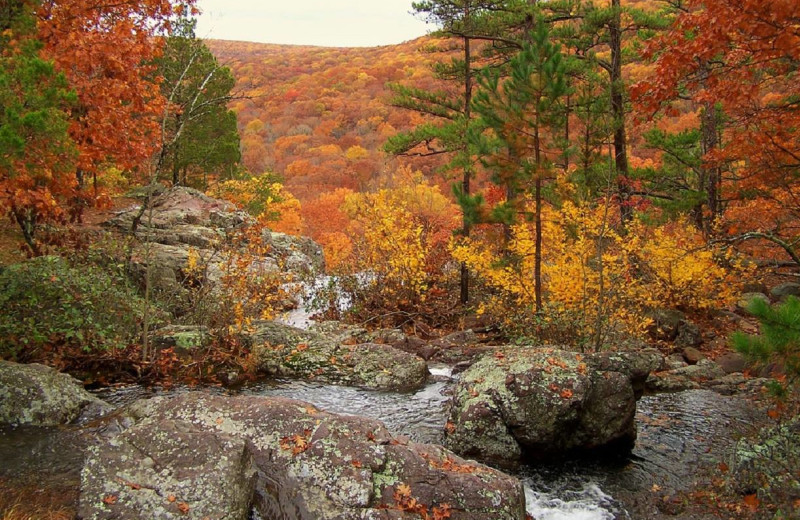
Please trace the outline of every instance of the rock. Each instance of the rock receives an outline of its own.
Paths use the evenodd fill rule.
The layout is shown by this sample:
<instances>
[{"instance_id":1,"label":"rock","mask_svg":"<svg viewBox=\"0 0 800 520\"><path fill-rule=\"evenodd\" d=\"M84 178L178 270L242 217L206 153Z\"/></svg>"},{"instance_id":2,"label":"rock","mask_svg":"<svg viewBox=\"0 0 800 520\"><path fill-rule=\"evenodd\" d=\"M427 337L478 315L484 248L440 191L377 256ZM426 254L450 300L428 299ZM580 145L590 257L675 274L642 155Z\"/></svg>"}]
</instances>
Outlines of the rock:
<instances>
[{"instance_id":1,"label":"rock","mask_svg":"<svg viewBox=\"0 0 800 520\"><path fill-rule=\"evenodd\" d=\"M781 301L785 300L789 296L800 297L800 284L796 283L788 282L790 283L784 283L774 287L770 291L770 296L774 299Z\"/></svg>"},{"instance_id":2,"label":"rock","mask_svg":"<svg viewBox=\"0 0 800 520\"><path fill-rule=\"evenodd\" d=\"M233 520L245 520L249 517L256 475L256 471L251 454L244 439L178 420L155 417L152 421L137 424L116 437L112 441L89 448L81 476L81 490L78 515L85 520L159 518L157 519L210 518Z\"/></svg>"},{"instance_id":3,"label":"rock","mask_svg":"<svg viewBox=\"0 0 800 520\"><path fill-rule=\"evenodd\" d=\"M726 375L720 366L708 359L702 359L695 365L690 365L663 372L652 374L648 377L646 384L647 390L653 392L673 392L700 388L705 383L725 376Z\"/></svg>"},{"instance_id":4,"label":"rock","mask_svg":"<svg viewBox=\"0 0 800 520\"><path fill-rule=\"evenodd\" d=\"M438 339L432 342L433 345L444 348L461 347L475 345L479 342L477 335L471 330L465 330L463 331L458 331Z\"/></svg>"},{"instance_id":5,"label":"rock","mask_svg":"<svg viewBox=\"0 0 800 520\"><path fill-rule=\"evenodd\" d=\"M732 458L729 462L731 487L734 492L740 495L747 495L757 493L788 513L787 518L796 518L797 508L793 502L798 498L798 488L796 470L800 465L800 417L795 416L773 427L763 428L752 439L746 438L738 441Z\"/></svg>"},{"instance_id":6,"label":"rock","mask_svg":"<svg viewBox=\"0 0 800 520\"><path fill-rule=\"evenodd\" d=\"M743 311L747 312L747 308L749 304L752 299L760 299L769 304L769 298L765 294L761 293L743 293L737 302L737 308L740 312Z\"/></svg>"},{"instance_id":7,"label":"rock","mask_svg":"<svg viewBox=\"0 0 800 520\"><path fill-rule=\"evenodd\" d=\"M765 378L756 378L746 377L740 373L732 373L710 381L704 384L704 387L723 395L734 395L747 394L755 396L760 395L770 380Z\"/></svg>"},{"instance_id":8,"label":"rock","mask_svg":"<svg viewBox=\"0 0 800 520\"><path fill-rule=\"evenodd\" d=\"M673 354L664 359L664 370L672 370L684 367L688 365L683 355L684 354Z\"/></svg>"},{"instance_id":9,"label":"rock","mask_svg":"<svg viewBox=\"0 0 800 520\"><path fill-rule=\"evenodd\" d=\"M675 341L675 345L680 348L685 347L691 348L696 347L702 344L703 338L699 327L695 324L687 320L682 320L678 326L678 332Z\"/></svg>"},{"instance_id":10,"label":"rock","mask_svg":"<svg viewBox=\"0 0 800 520\"><path fill-rule=\"evenodd\" d=\"M211 340L211 336L207 327L203 326L190 326L172 325L155 330L152 336L152 345L159 350L163 349L172 348L179 355L188 356L198 349L207 346Z\"/></svg>"},{"instance_id":11,"label":"rock","mask_svg":"<svg viewBox=\"0 0 800 520\"><path fill-rule=\"evenodd\" d=\"M724 372L728 374L740 372L744 372L748 368L749 364L745 357L736 352L729 352L719 357L714 361L721 367Z\"/></svg>"},{"instance_id":12,"label":"rock","mask_svg":"<svg viewBox=\"0 0 800 520\"><path fill-rule=\"evenodd\" d=\"M228 202L212 198L194 189L183 187L174 187L161 193L153 199L152 210L144 215L137 230L137 236L150 241L136 248L131 256L131 270L136 280L142 284L149 264L151 285L154 290L170 296L179 305L188 298L187 269L190 248L198 255L204 268L200 282L216 287L224 271L224 260L218 251L231 232L255 221L251 217ZM291 236L266 230L262 237L269 250L264 256L253 261L252 268L268 273L281 271L304 275L318 271L323 267L324 261L321 247L308 238ZM136 206L119 213L103 225L129 232L140 207Z\"/></svg>"},{"instance_id":13,"label":"rock","mask_svg":"<svg viewBox=\"0 0 800 520\"><path fill-rule=\"evenodd\" d=\"M686 315L679 311L672 309L655 309L650 312L648 316L652 319L652 323L647 330L654 339L666 341L674 341L678 335L679 329L679 325L686 320Z\"/></svg>"},{"instance_id":14,"label":"rock","mask_svg":"<svg viewBox=\"0 0 800 520\"><path fill-rule=\"evenodd\" d=\"M304 402L289 399L252 396L229 397L199 393L187 393L170 398L162 397L134 403L126 412L136 425L97 448L83 470L83 482L109 482L98 494L95 486L82 490L81 503L96 502L101 493L117 493L117 505L143 490L129 490L113 478L150 477L162 501L142 502L136 516L116 518L163 518L169 484L191 482L192 469L203 464L221 468L227 477L212 476L207 480L199 480L200 488L192 497L200 504L217 505L217 511L231 511L231 517L198 512L193 518L240 518L238 506L246 495L241 486L249 477L248 458L257 471L254 505L261 518L293 520L404 519L395 497L406 495L431 510L449 503L453 520L525 519L524 493L520 481L490 468L460 458L440 447L410 443L392 436L380 422L368 418L339 416L323 412ZM119 457L134 437L158 439L135 457ZM188 450L172 451L180 442L189 446L194 436L207 447L196 456ZM228 495L221 495L214 489L222 480L228 482ZM141 468L148 457L153 461L154 472ZM162 452L176 456L160 459L155 456ZM231 509L224 509L224 503L235 504ZM194 503L187 501L192 516ZM179 500L186 495L174 493Z\"/></svg>"},{"instance_id":15,"label":"rock","mask_svg":"<svg viewBox=\"0 0 800 520\"><path fill-rule=\"evenodd\" d=\"M343 336L330 337L310 331L305 331L275 322L259 322L248 340L260 370L271 375L296 378L313 378L319 380L370 388L401 390L417 389L424 385L428 374L427 365L423 359L390 346L372 343L356 344L346 344L335 341Z\"/></svg>"},{"instance_id":16,"label":"rock","mask_svg":"<svg viewBox=\"0 0 800 520\"><path fill-rule=\"evenodd\" d=\"M631 377L647 370L645 361L638 366L621 353L606 353L583 356L554 348L508 347L485 356L463 373L455 391L446 433L446 446L459 454L500 465L513 467L523 458L551 458L572 450L589 450L602 447L618 446L629 450L636 436L635 421L635 395Z\"/></svg>"},{"instance_id":17,"label":"rock","mask_svg":"<svg viewBox=\"0 0 800 520\"><path fill-rule=\"evenodd\" d=\"M111 407L85 390L80 382L67 374L60 373L54 369L40 364L21 364L0 360L0 425L56 426L73 422L82 422L99 416L110 411Z\"/></svg>"},{"instance_id":18,"label":"rock","mask_svg":"<svg viewBox=\"0 0 800 520\"><path fill-rule=\"evenodd\" d=\"M620 372L629 378L637 399L641 396L645 388L646 381L650 373L660 370L665 362L663 356L657 349L649 348L644 348L639 350L615 352L611 351L589 355L587 358L591 363L595 370L606 372Z\"/></svg>"},{"instance_id":19,"label":"rock","mask_svg":"<svg viewBox=\"0 0 800 520\"><path fill-rule=\"evenodd\" d=\"M688 364L693 365L697 364L700 360L706 359L705 355L694 347L686 347L683 351L683 357Z\"/></svg>"},{"instance_id":20,"label":"rock","mask_svg":"<svg viewBox=\"0 0 800 520\"><path fill-rule=\"evenodd\" d=\"M766 285L762 282L745 282L741 287L741 293L760 293L767 294L769 291Z\"/></svg>"}]
</instances>

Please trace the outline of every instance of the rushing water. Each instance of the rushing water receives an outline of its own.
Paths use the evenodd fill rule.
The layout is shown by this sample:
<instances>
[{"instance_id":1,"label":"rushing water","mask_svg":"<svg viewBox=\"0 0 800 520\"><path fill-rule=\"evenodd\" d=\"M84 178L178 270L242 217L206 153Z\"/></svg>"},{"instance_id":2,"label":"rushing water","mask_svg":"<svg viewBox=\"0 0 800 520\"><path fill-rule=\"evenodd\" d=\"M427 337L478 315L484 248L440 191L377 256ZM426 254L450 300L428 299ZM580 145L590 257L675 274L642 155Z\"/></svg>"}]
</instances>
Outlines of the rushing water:
<instances>
[{"instance_id":1,"label":"rushing water","mask_svg":"<svg viewBox=\"0 0 800 520\"><path fill-rule=\"evenodd\" d=\"M536 520L599 520L664 518L657 507L664 496L691 489L694 480L703 477L697 470L721 455L730 444L732 434L746 431L754 420L754 414L746 401L700 390L643 397L637 406L638 440L632 456L603 460L573 460L554 465L521 468L519 475L526 485L527 512ZM418 442L441 443L452 379L448 366L432 367L433 382L414 393L378 392L347 387L297 381L264 382L243 388L241 392L249 395L282 396L304 400L330 412L371 417L383 421L393 433L404 435ZM80 447L83 442L72 429L34 429L0 430L0 477L27 474L62 476L62 484L75 483L81 462ZM155 394L140 387L102 390L100 397L118 405ZM186 391L180 388L158 394Z\"/></svg>"}]
</instances>

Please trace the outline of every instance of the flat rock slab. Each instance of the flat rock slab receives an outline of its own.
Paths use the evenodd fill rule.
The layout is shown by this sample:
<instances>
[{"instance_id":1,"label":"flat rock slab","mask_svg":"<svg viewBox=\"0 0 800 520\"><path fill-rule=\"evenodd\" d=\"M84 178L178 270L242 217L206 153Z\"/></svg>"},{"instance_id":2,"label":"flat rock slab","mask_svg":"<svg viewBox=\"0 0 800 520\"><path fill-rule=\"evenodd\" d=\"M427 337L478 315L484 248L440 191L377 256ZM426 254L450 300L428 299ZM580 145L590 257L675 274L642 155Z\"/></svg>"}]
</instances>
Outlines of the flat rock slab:
<instances>
[{"instance_id":1,"label":"flat rock slab","mask_svg":"<svg viewBox=\"0 0 800 520\"><path fill-rule=\"evenodd\" d=\"M403 507L412 499L432 512L449 510L451 520L525 519L524 490L517 479L471 461L465 461L441 447L417 444L393 437L378 420L329 414L298 400L252 396L229 397L192 393L169 398L157 398L136 402L124 412L136 425L92 450L92 456L84 469L81 503L105 510L113 507L101 501L110 494L118 497L117 503L143 490L126 491L127 482L148 481L156 491L127 511L132 515L113 518L166 518L172 504L163 501L172 492L194 511L209 511L209 518L246 518L238 516L213 516L212 504L239 515L238 505L246 494L240 485L248 479L248 453L256 470L254 507L264 519L345 520L420 518ZM198 456L174 449L182 443L190 448L195 443L213 444L212 448L198 446ZM198 482L204 490L192 496L186 494L190 482ZM203 466L208 459L228 461L223 465ZM232 491L225 495L217 490L224 480ZM152 469L142 469L142 461L153 460ZM181 487L175 488L176 476L184 476ZM216 503L203 505L202 496ZM143 446L147 439L158 439Z\"/></svg>"},{"instance_id":2,"label":"flat rock slab","mask_svg":"<svg viewBox=\"0 0 800 520\"><path fill-rule=\"evenodd\" d=\"M342 344L333 336L303 330L275 322L260 322L248 339L260 370L270 375L293 378L311 379L368 388L391 390L412 390L420 388L425 384L428 374L427 364L422 358L390 346L372 343L356 344Z\"/></svg>"},{"instance_id":3,"label":"flat rock slab","mask_svg":"<svg viewBox=\"0 0 800 520\"><path fill-rule=\"evenodd\" d=\"M69 423L89 415L99 415L110 409L108 405L87 392L78 380L66 374L60 373L54 369L40 364L21 364L0 360L0 424L40 426L55 426Z\"/></svg>"}]
</instances>

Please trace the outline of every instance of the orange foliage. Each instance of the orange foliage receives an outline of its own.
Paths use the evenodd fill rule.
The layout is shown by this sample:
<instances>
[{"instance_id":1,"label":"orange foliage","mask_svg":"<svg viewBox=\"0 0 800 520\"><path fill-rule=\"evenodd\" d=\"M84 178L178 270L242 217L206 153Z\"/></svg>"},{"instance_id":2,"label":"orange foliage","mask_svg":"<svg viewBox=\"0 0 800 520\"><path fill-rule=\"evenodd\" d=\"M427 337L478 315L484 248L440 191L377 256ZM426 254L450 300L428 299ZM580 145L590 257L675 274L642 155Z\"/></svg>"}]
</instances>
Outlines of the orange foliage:
<instances>
[{"instance_id":1,"label":"orange foliage","mask_svg":"<svg viewBox=\"0 0 800 520\"><path fill-rule=\"evenodd\" d=\"M162 0L139 0L135 2L121 2L114 0L98 0L88 3L81 0L47 0L41 3L39 14L39 36L45 44L45 55L55 62L57 69L65 73L72 88L77 92L79 103L70 128L70 134L79 149L78 166L83 173L97 174L102 165L112 163L123 169L132 169L151 156L158 142L159 117L163 112L165 100L160 94L158 82L153 79L154 66L148 64L161 50L162 40L156 37L169 29L170 19L176 12L176 7L170 2ZM191 6L194 1L183 2Z\"/></svg>"}]
</instances>

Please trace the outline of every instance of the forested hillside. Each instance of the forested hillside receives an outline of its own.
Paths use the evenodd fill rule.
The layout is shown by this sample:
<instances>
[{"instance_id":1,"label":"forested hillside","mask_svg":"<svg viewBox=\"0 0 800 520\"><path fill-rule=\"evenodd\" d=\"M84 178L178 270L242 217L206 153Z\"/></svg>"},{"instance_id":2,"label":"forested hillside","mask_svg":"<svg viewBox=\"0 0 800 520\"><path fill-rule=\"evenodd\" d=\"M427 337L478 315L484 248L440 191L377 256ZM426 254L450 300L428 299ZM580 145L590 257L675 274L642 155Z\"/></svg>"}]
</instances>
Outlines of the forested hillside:
<instances>
[{"instance_id":1,"label":"forested hillside","mask_svg":"<svg viewBox=\"0 0 800 520\"><path fill-rule=\"evenodd\" d=\"M437 32L399 45L370 48L305 47L198 39L196 0L7 0L0 3L0 332L0 461L0 510L3 519L204 516L364 517L400 515L445 520L549 518L553 507L635 518L798 518L800 251L800 21L795 0L420 0L411 8ZM621 459L567 467L540 473L539 460L613 453ZM390 422L336 418L328 407L340 409ZM553 480L574 484L582 490L550 490ZM42 473L57 476L40 498ZM174 386L229 387L187 393ZM155 392L164 398L121 405ZM168 475L196 475L177 486ZM475 460L514 472L510 477Z\"/></svg>"}]
</instances>

